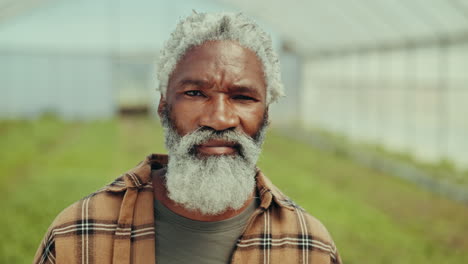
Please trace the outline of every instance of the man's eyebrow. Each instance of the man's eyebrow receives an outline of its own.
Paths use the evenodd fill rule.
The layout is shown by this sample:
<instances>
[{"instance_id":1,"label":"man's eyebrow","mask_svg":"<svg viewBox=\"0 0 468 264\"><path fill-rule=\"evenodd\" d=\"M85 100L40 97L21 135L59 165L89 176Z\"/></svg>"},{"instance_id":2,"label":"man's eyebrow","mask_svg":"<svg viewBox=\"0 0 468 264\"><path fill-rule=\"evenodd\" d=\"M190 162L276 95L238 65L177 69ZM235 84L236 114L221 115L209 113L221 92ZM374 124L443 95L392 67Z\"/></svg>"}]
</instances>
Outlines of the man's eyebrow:
<instances>
[{"instance_id":1,"label":"man's eyebrow","mask_svg":"<svg viewBox=\"0 0 468 264\"><path fill-rule=\"evenodd\" d=\"M193 86L195 86L202 87L207 85L207 82L202 80L192 79L184 79L179 82L179 87L183 87L188 85Z\"/></svg>"},{"instance_id":2,"label":"man's eyebrow","mask_svg":"<svg viewBox=\"0 0 468 264\"><path fill-rule=\"evenodd\" d=\"M230 90L234 92L247 93L252 94L254 96L260 96L258 90L252 87L246 86L239 86L235 85L230 87Z\"/></svg>"}]
</instances>

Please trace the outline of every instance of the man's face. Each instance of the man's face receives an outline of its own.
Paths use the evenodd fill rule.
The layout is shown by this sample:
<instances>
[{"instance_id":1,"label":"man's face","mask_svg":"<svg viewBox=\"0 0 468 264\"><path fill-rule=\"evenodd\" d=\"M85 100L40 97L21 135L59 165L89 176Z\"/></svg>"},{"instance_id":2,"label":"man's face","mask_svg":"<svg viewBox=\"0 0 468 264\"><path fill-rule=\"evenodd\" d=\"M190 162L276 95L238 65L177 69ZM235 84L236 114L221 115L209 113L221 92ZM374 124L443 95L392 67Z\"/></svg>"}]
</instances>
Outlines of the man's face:
<instances>
[{"instance_id":1,"label":"man's face","mask_svg":"<svg viewBox=\"0 0 468 264\"><path fill-rule=\"evenodd\" d=\"M255 165L259 156L267 124L266 89L261 64L254 53L233 42L218 41L206 43L191 50L182 58L170 79L166 98L162 98L158 109L165 131L166 145L169 151L169 160L165 180L169 198L190 210L196 210L204 214L219 214L231 208L239 210L252 195L255 185Z\"/></svg>"},{"instance_id":2,"label":"man's face","mask_svg":"<svg viewBox=\"0 0 468 264\"><path fill-rule=\"evenodd\" d=\"M255 138L263 124L267 109L266 102L266 86L261 63L255 53L231 41L210 41L189 50L177 65L169 81L166 97L161 100L159 108L160 115L165 107L169 108L170 119L179 135L183 136L201 127L211 128L216 131L233 130L244 133L249 136ZM203 155L217 155L232 154L236 151L234 147L214 140L196 147L197 152Z\"/></svg>"}]
</instances>

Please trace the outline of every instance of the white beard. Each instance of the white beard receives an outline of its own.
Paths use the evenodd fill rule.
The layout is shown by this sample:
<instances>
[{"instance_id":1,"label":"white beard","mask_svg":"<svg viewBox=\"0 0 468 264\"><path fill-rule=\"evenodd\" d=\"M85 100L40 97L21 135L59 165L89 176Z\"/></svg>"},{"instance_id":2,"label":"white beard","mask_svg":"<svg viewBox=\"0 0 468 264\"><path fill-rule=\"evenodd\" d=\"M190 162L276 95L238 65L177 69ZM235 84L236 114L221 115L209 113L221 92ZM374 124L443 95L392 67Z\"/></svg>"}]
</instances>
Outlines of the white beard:
<instances>
[{"instance_id":1,"label":"white beard","mask_svg":"<svg viewBox=\"0 0 468 264\"><path fill-rule=\"evenodd\" d=\"M255 188L256 163L258 159L263 141L267 124L262 125L257 141L244 134L233 131L224 131L221 136L213 130L199 129L182 137L175 131L167 119L162 121L165 131L166 146L169 151L169 159L165 182L169 198L189 210L198 211L206 215L217 215L229 209L238 209L242 207L252 194ZM194 146L214 138L235 142L240 145L239 153L232 155L217 155L200 157L194 151Z\"/></svg>"}]
</instances>

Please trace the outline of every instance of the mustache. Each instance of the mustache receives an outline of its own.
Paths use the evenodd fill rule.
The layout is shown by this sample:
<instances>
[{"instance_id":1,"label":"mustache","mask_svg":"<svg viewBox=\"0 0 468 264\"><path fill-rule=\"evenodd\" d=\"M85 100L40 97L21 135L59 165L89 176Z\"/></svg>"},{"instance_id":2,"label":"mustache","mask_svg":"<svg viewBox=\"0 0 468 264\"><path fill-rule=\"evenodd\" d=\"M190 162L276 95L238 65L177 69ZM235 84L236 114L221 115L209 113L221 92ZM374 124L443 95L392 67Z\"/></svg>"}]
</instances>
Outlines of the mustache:
<instances>
[{"instance_id":1,"label":"mustache","mask_svg":"<svg viewBox=\"0 0 468 264\"><path fill-rule=\"evenodd\" d=\"M164 106L162 110L161 122L165 131L165 143L166 147L169 151L169 154L181 157L185 157L191 159L199 159L212 158L199 155L196 146L211 140L222 140L227 142L235 147L237 151L232 157L239 157L251 164L255 164L260 154L262 145L264 141L266 133L266 128L269 126L268 111L266 111L259 129L252 137L241 130L235 128L235 127L223 130L216 130L208 126L200 126L193 131L183 136L178 133L175 124L175 120L172 120L170 116L170 106Z\"/></svg>"},{"instance_id":2,"label":"mustache","mask_svg":"<svg viewBox=\"0 0 468 264\"><path fill-rule=\"evenodd\" d=\"M248 145L257 145L254 139L248 135L242 132L238 131L234 129L221 130L216 130L212 128L208 127L199 127L199 128L186 135L182 137L183 147L192 155L198 154L196 150L197 146L207 142L211 140L220 140L225 141L230 144L237 149L238 153L243 157L245 156L245 151Z\"/></svg>"}]
</instances>

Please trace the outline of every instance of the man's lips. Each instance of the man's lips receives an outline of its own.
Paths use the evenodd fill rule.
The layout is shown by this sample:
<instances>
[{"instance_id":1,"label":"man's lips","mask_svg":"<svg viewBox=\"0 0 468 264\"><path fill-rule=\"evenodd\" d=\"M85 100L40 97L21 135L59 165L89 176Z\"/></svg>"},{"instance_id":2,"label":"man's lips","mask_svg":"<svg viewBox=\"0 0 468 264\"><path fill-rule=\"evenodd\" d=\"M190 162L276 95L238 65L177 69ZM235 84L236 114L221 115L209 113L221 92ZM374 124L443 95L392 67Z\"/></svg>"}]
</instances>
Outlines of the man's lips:
<instances>
[{"instance_id":1,"label":"man's lips","mask_svg":"<svg viewBox=\"0 0 468 264\"><path fill-rule=\"evenodd\" d=\"M210 140L206 142L196 146L196 148L201 154L210 155L226 155L233 154L237 152L238 145L232 142L221 140Z\"/></svg>"}]
</instances>

